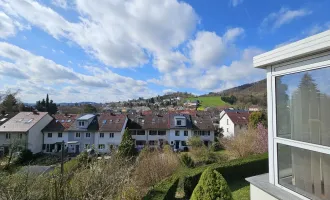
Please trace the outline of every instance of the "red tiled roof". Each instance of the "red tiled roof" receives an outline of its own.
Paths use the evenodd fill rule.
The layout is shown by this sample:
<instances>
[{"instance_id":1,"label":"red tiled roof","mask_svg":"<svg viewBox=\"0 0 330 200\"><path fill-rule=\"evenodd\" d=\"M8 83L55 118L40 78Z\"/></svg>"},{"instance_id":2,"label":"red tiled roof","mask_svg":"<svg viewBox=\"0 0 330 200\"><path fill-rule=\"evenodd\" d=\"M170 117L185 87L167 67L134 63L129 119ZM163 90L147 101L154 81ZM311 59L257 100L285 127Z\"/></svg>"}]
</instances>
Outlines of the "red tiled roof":
<instances>
[{"instance_id":1,"label":"red tiled roof","mask_svg":"<svg viewBox=\"0 0 330 200\"><path fill-rule=\"evenodd\" d=\"M115 114L107 113L103 113L98 117L99 131L119 132L123 129L124 123L125 125L126 115L124 114Z\"/></svg>"},{"instance_id":2,"label":"red tiled roof","mask_svg":"<svg viewBox=\"0 0 330 200\"><path fill-rule=\"evenodd\" d=\"M241 125L245 125L249 123L249 119L250 113L247 111L236 111L232 110L234 111L227 111L226 113L230 119L231 119L234 124Z\"/></svg>"}]
</instances>

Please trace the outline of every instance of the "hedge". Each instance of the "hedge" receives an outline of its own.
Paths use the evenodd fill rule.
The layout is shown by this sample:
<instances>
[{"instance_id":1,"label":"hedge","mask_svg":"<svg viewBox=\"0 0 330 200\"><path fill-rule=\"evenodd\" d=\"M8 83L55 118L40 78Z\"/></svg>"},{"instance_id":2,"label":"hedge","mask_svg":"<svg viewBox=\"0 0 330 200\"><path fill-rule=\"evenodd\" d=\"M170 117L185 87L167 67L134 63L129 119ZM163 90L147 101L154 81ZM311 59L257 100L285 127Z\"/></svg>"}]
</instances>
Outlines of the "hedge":
<instances>
[{"instance_id":1,"label":"hedge","mask_svg":"<svg viewBox=\"0 0 330 200\"><path fill-rule=\"evenodd\" d=\"M215 170L222 174L224 178L230 182L232 181L245 179L244 178L268 172L268 156L266 153L261 155L253 156L241 159L232 160L226 163L221 164L217 163L193 169L188 171L185 176L183 182L184 191L185 193L185 197L190 197L199 180L201 175L206 168L210 167Z\"/></svg>"},{"instance_id":2,"label":"hedge","mask_svg":"<svg viewBox=\"0 0 330 200\"><path fill-rule=\"evenodd\" d=\"M143 199L146 200L170 200L175 199L176 191L179 181L179 176L174 175L164 180L158 184L151 190L148 193Z\"/></svg>"}]
</instances>

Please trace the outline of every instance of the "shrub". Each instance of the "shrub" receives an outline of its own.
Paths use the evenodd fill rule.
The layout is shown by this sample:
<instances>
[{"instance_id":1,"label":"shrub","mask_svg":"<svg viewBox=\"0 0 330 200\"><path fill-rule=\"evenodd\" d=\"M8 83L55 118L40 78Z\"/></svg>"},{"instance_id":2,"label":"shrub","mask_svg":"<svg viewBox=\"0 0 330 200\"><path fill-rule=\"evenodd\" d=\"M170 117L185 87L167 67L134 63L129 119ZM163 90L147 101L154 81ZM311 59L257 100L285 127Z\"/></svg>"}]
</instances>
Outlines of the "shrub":
<instances>
[{"instance_id":1,"label":"shrub","mask_svg":"<svg viewBox=\"0 0 330 200\"><path fill-rule=\"evenodd\" d=\"M205 146L203 146L201 147L192 149L190 152L196 165L200 165L209 164L216 162L216 157L212 151Z\"/></svg>"},{"instance_id":2,"label":"shrub","mask_svg":"<svg viewBox=\"0 0 330 200\"><path fill-rule=\"evenodd\" d=\"M210 148L211 151L219 151L223 149L222 144L221 146L220 142L213 142Z\"/></svg>"},{"instance_id":3,"label":"shrub","mask_svg":"<svg viewBox=\"0 0 330 200\"><path fill-rule=\"evenodd\" d=\"M155 150L157 151L147 151L138 159L136 164L134 173L136 182L137 185L143 188L148 188L154 185L165 178L173 174L174 171L180 166L180 162L177 155L173 151L166 152L162 152Z\"/></svg>"},{"instance_id":4,"label":"shrub","mask_svg":"<svg viewBox=\"0 0 330 200\"><path fill-rule=\"evenodd\" d=\"M229 186L228 186L226 181L219 172L216 171L210 168L207 168L202 174L197 186L195 188L192 195L191 200L232 200L232 195Z\"/></svg>"},{"instance_id":5,"label":"shrub","mask_svg":"<svg viewBox=\"0 0 330 200\"><path fill-rule=\"evenodd\" d=\"M32 152L28 149L23 149L25 150L20 151L16 160L17 165L18 164L22 164L33 160L34 157Z\"/></svg>"},{"instance_id":6,"label":"shrub","mask_svg":"<svg viewBox=\"0 0 330 200\"><path fill-rule=\"evenodd\" d=\"M185 153L181 155L180 159L182 164L187 167L190 168L194 167L194 162L192 158L186 153Z\"/></svg>"},{"instance_id":7,"label":"shrub","mask_svg":"<svg viewBox=\"0 0 330 200\"><path fill-rule=\"evenodd\" d=\"M87 151L82 151L76 158L80 163L84 163L88 162L88 155Z\"/></svg>"},{"instance_id":8,"label":"shrub","mask_svg":"<svg viewBox=\"0 0 330 200\"><path fill-rule=\"evenodd\" d=\"M196 136L191 137L189 138L187 144L188 142L188 144L191 148L192 149L200 148L204 146L204 144L202 140L201 141L200 137Z\"/></svg>"},{"instance_id":9,"label":"shrub","mask_svg":"<svg viewBox=\"0 0 330 200\"><path fill-rule=\"evenodd\" d=\"M268 172L268 154L261 154L263 155L252 156L242 159L238 159L230 161L226 163L222 163L220 164L216 163L208 166L222 174L224 178L231 181L244 179L244 178L264 173ZM201 167L190 170L185 176L184 179L184 191L186 197L190 197L193 191L199 180L202 173L206 168L206 165Z\"/></svg>"},{"instance_id":10,"label":"shrub","mask_svg":"<svg viewBox=\"0 0 330 200\"><path fill-rule=\"evenodd\" d=\"M268 146L268 136L267 129L266 129L260 124L259 124L257 129L251 128L242 131L235 136L228 138L222 138L221 142L227 151L235 157L245 157L250 155L263 153L267 152Z\"/></svg>"}]
</instances>

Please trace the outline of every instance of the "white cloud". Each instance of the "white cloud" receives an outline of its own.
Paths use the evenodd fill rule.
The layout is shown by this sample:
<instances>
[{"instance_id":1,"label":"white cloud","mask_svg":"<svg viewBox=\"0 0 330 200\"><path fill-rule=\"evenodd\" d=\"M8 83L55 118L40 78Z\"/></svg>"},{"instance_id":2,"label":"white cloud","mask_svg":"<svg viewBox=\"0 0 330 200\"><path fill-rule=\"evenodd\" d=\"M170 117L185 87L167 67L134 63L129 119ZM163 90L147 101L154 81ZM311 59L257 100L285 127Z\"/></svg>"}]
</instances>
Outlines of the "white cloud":
<instances>
[{"instance_id":1,"label":"white cloud","mask_svg":"<svg viewBox=\"0 0 330 200\"><path fill-rule=\"evenodd\" d=\"M148 80L149 82L161 85L168 87L178 88L179 87L187 87L194 88L202 91L203 90L219 91L236 85L243 82L254 81L261 79L265 77L264 71L259 69L255 69L252 62L253 56L257 55L263 52L263 51L257 48L248 48L242 51L240 59L236 61L232 61L230 65L220 65L213 67L200 68L194 67L188 67L186 66L173 71L169 73L165 73L158 79L154 79Z\"/></svg>"},{"instance_id":2,"label":"white cloud","mask_svg":"<svg viewBox=\"0 0 330 200\"><path fill-rule=\"evenodd\" d=\"M12 37L12 36L16 35L17 29L21 30L28 29L29 29L29 26L25 26L20 23L19 22L12 19L7 15L3 12L0 11L0 38L4 39L8 37Z\"/></svg>"},{"instance_id":3,"label":"white cloud","mask_svg":"<svg viewBox=\"0 0 330 200\"><path fill-rule=\"evenodd\" d=\"M238 6L238 5L243 3L244 0L230 0L230 4L234 7Z\"/></svg>"},{"instance_id":4,"label":"white cloud","mask_svg":"<svg viewBox=\"0 0 330 200\"><path fill-rule=\"evenodd\" d=\"M266 31L270 29L273 30L277 29L286 24L288 24L294 20L298 18L300 18L304 16L309 15L313 12L311 11L306 9L292 10L282 7L278 12L274 12L268 15L262 22L260 27L260 31Z\"/></svg>"},{"instance_id":5,"label":"white cloud","mask_svg":"<svg viewBox=\"0 0 330 200\"><path fill-rule=\"evenodd\" d=\"M314 35L319 33L330 29L330 21L322 24L316 24L307 29L303 31L303 35L309 36Z\"/></svg>"},{"instance_id":6,"label":"white cloud","mask_svg":"<svg viewBox=\"0 0 330 200\"><path fill-rule=\"evenodd\" d=\"M126 1L107 1L105 0L93 2L86 0L77 0L76 4L76 8L80 14L80 21L76 23L69 22L60 15L50 8L32 0L22 2L18 0L1 0L3 9L13 16L17 16L42 29L57 39L64 38L74 42L80 46L87 52L109 66L116 67L137 67L149 62L149 57L148 53L155 54L155 57L159 57L158 54L165 53L175 48L188 39L194 30L199 19L192 7L186 3L173 0L148 0L142 2L138 0Z\"/></svg>"},{"instance_id":7,"label":"white cloud","mask_svg":"<svg viewBox=\"0 0 330 200\"><path fill-rule=\"evenodd\" d=\"M102 69L95 67L85 67L89 75L79 73L70 68L58 64L53 61L40 56L35 55L17 46L4 42L0 42L0 57L7 59L0 62L0 75L14 78L18 82L14 85L6 85L5 88L22 88L24 100L33 100L32 102L38 99L38 95L44 95L46 90L51 94L55 95L56 93L61 94L53 100L72 100L76 99L80 96L70 95L70 90L66 90L68 93L63 92L59 87L59 85L69 85L72 91L73 88L78 88L81 93L81 98L88 100L104 101L120 99L136 98L139 96L150 96L155 93L149 90L145 81L137 80L117 74L108 69ZM87 97L88 93L89 91L91 96ZM134 91L134 93L126 92L128 91ZM101 98L98 96L104 96Z\"/></svg>"},{"instance_id":8,"label":"white cloud","mask_svg":"<svg viewBox=\"0 0 330 200\"><path fill-rule=\"evenodd\" d=\"M225 58L226 58L232 53L234 46L233 48L232 42L240 35L244 33L244 29L240 28L234 28L232 29L228 29L226 33L225 33L223 37L218 36L215 32L202 31L198 32L195 39L190 41L188 45L190 52L190 57L194 66L203 68L207 68L217 66L221 64Z\"/></svg>"}]
</instances>

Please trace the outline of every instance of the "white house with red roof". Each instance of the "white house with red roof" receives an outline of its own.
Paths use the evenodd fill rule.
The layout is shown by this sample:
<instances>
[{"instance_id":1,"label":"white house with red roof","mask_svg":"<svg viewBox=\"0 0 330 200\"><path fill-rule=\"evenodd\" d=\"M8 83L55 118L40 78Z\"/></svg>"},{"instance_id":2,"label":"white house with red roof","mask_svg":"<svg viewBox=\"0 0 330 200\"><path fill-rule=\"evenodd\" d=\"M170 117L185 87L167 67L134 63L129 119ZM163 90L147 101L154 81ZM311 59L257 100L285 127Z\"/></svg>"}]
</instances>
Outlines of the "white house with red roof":
<instances>
[{"instance_id":1,"label":"white house with red roof","mask_svg":"<svg viewBox=\"0 0 330 200\"><path fill-rule=\"evenodd\" d=\"M247 127L249 122L249 117L250 113L249 111L241 110L229 109L225 109L227 110L223 110L220 114L219 128L222 128L224 137L228 137L235 136L238 132L248 128Z\"/></svg>"}]
</instances>

